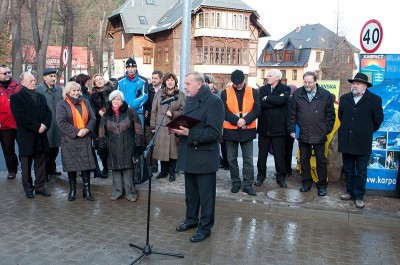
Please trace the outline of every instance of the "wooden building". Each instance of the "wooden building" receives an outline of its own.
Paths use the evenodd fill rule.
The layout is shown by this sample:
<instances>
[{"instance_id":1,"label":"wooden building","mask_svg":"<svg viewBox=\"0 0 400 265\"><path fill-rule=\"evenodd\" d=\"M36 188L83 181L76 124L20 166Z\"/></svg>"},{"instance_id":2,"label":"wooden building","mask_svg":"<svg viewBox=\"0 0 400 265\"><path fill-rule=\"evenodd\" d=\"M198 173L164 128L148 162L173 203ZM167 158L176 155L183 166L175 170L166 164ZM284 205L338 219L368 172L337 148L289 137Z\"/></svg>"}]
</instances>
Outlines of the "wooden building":
<instances>
[{"instance_id":1,"label":"wooden building","mask_svg":"<svg viewBox=\"0 0 400 265\"><path fill-rule=\"evenodd\" d=\"M215 78L218 87L224 87L226 83L230 81L230 73L239 68L245 73L248 84L255 86L257 73L257 57L258 41L260 37L269 37L268 33L258 22L259 16L256 10L239 0L192 0L191 33L191 52L189 69L207 74L212 74ZM171 71L179 76L180 66L180 54L183 5L181 0L128 0L108 17L108 22L106 36L114 39L114 52L115 76L124 75L125 67L124 61L129 57L133 55L138 65L138 71L142 76L150 77L153 70L160 70L165 73Z\"/></svg>"}]
</instances>

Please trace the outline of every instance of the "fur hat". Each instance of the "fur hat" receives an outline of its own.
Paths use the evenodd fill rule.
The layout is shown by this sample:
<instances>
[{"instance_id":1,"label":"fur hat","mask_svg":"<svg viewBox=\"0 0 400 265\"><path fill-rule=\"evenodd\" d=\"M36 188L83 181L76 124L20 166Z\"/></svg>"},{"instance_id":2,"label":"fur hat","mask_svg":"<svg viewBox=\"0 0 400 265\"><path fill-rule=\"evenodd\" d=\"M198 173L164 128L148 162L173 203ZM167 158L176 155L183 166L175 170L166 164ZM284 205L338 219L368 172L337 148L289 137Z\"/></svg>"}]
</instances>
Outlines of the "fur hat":
<instances>
[{"instance_id":1,"label":"fur hat","mask_svg":"<svg viewBox=\"0 0 400 265\"><path fill-rule=\"evenodd\" d=\"M132 58L130 56L126 62L126 67L137 67L136 61Z\"/></svg>"},{"instance_id":2,"label":"fur hat","mask_svg":"<svg viewBox=\"0 0 400 265\"><path fill-rule=\"evenodd\" d=\"M240 84L244 81L245 77L243 72L240 70L236 70L234 71L233 71L231 75L231 79L232 83L236 84Z\"/></svg>"},{"instance_id":3,"label":"fur hat","mask_svg":"<svg viewBox=\"0 0 400 265\"><path fill-rule=\"evenodd\" d=\"M115 97L120 96L122 100L122 101L126 101L125 100L123 93L119 90L114 90L114 91L110 93L109 98L110 103Z\"/></svg>"},{"instance_id":4,"label":"fur hat","mask_svg":"<svg viewBox=\"0 0 400 265\"><path fill-rule=\"evenodd\" d=\"M355 82L354 81L363 83L367 84L367 87L372 87L372 85L369 81L368 83L368 76L362 73L357 73L353 79L349 79L347 80L351 83Z\"/></svg>"},{"instance_id":5,"label":"fur hat","mask_svg":"<svg viewBox=\"0 0 400 265\"><path fill-rule=\"evenodd\" d=\"M53 68L45 68L43 71L43 76L50 75L48 74L53 74L57 73L57 70Z\"/></svg>"}]
</instances>

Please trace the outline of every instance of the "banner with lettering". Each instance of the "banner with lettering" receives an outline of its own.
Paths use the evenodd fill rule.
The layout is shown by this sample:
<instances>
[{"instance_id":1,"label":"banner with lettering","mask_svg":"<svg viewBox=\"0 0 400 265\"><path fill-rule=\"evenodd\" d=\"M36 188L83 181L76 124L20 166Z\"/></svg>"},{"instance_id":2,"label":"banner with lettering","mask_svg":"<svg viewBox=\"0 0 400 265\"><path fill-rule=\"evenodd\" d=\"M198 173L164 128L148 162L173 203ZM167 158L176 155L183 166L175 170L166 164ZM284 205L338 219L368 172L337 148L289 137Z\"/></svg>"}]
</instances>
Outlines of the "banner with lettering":
<instances>
[{"instance_id":1,"label":"banner with lettering","mask_svg":"<svg viewBox=\"0 0 400 265\"><path fill-rule=\"evenodd\" d=\"M372 152L368 166L368 175L366 188L373 190L396 190L397 174L399 166L400 156L400 54L360 54L360 71L368 76L370 81L373 85L369 90L373 93L379 95L382 99L382 104L384 112L384 120L379 130L373 134Z\"/></svg>"}]
</instances>

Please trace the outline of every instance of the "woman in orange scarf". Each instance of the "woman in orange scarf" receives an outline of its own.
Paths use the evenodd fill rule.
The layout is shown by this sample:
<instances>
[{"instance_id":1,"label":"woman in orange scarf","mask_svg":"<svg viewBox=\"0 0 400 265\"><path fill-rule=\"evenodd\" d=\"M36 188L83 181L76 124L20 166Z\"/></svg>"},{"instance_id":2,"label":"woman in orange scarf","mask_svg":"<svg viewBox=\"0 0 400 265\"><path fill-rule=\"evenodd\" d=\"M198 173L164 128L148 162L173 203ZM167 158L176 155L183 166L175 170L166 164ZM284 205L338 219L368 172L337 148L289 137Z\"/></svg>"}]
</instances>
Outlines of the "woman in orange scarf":
<instances>
[{"instance_id":1,"label":"woman in orange scarf","mask_svg":"<svg viewBox=\"0 0 400 265\"><path fill-rule=\"evenodd\" d=\"M83 198L92 201L94 200L90 190L90 171L96 168L95 162L91 148L91 135L95 129L96 123L95 116L90 104L87 100L82 98L81 91L81 86L77 83L72 81L67 83L63 91L63 96L64 100L60 100L57 104L56 113L56 119L62 135L61 144L61 153L62 157L63 171L68 173L70 187L70 191L68 197L69 202L75 200L76 196L76 181L77 171L81 172L83 183Z\"/></svg>"}]
</instances>

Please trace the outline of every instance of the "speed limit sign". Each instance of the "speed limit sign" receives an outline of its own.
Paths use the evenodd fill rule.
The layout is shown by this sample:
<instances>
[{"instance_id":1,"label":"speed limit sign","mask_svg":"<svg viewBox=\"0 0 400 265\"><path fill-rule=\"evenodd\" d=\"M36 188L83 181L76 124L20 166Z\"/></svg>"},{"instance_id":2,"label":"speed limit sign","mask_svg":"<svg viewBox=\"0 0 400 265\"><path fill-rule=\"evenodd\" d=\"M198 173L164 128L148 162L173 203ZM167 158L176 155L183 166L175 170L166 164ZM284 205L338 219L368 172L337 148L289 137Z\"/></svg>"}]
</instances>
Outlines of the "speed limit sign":
<instances>
[{"instance_id":1,"label":"speed limit sign","mask_svg":"<svg viewBox=\"0 0 400 265\"><path fill-rule=\"evenodd\" d=\"M63 49L62 57L63 67L65 68L67 66L68 58L68 48L66 45Z\"/></svg>"},{"instance_id":2,"label":"speed limit sign","mask_svg":"<svg viewBox=\"0 0 400 265\"><path fill-rule=\"evenodd\" d=\"M373 19L366 22L361 31L360 38L360 44L364 52L368 53L372 53L376 51L379 47L382 41L383 35L383 30L381 25L379 21Z\"/></svg>"}]
</instances>

